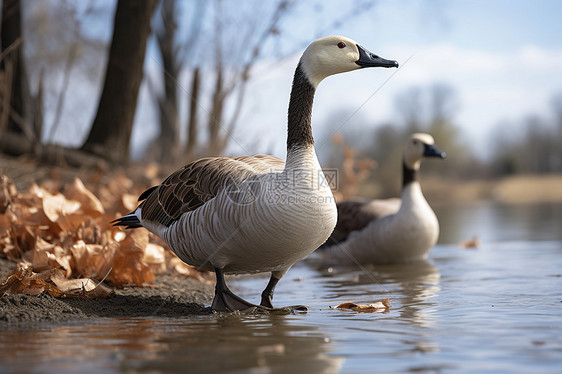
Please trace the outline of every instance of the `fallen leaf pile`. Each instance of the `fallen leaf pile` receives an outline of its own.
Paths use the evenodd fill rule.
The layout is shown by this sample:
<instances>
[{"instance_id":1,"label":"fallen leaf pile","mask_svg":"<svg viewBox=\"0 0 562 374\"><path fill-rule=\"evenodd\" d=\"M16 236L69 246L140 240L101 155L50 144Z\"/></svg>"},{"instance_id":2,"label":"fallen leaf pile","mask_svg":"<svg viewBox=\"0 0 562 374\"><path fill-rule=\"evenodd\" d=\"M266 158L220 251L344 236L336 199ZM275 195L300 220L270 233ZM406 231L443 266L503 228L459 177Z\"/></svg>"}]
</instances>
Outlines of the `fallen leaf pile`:
<instances>
[{"instance_id":1,"label":"fallen leaf pile","mask_svg":"<svg viewBox=\"0 0 562 374\"><path fill-rule=\"evenodd\" d=\"M347 309L352 310L357 312L370 313L385 313L389 312L390 308L390 303L389 299L384 299L374 303L368 304L357 304L349 302L340 304L337 306L330 308L335 309Z\"/></svg>"},{"instance_id":2,"label":"fallen leaf pile","mask_svg":"<svg viewBox=\"0 0 562 374\"><path fill-rule=\"evenodd\" d=\"M100 288L99 281L104 280L115 286L131 285L142 286L155 280L155 275L172 270L180 274L203 280L202 272L181 262L165 245L161 240L144 229L123 230L110 224L112 220L135 209L138 195L127 193L132 187L132 181L123 175L115 175L107 184L93 183L96 194L87 188L78 177L71 183L61 187L54 182L41 185L32 184L26 193L19 192L6 176L0 174L0 255L18 263L18 271L10 276L1 289L2 293L26 292L32 294L45 291L55 296L84 295ZM90 295L104 294L98 290Z\"/></svg>"},{"instance_id":3,"label":"fallen leaf pile","mask_svg":"<svg viewBox=\"0 0 562 374\"><path fill-rule=\"evenodd\" d=\"M4 284L0 285L0 294L4 295L19 294L37 295L46 292L52 296L57 297L83 297L90 298L105 297L112 293L112 289L100 283L96 283L89 278L77 279L66 279L62 270L58 269L54 269L37 274L28 269L21 268L17 271L8 277Z\"/></svg>"}]
</instances>

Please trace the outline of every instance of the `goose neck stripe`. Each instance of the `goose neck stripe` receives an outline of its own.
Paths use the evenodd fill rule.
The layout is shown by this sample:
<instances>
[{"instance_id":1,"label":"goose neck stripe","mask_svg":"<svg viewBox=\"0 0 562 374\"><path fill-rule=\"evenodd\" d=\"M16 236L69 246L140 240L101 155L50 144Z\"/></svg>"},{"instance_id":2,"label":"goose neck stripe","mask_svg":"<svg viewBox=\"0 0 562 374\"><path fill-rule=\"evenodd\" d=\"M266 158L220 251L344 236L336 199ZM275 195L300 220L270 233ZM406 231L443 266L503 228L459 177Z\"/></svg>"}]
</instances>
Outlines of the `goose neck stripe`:
<instances>
[{"instance_id":1,"label":"goose neck stripe","mask_svg":"<svg viewBox=\"0 0 562 374\"><path fill-rule=\"evenodd\" d=\"M295 146L305 146L314 144L311 125L311 121L313 102L315 93L315 89L306 76L300 63L299 63L294 76L288 112L288 126L287 149L291 149Z\"/></svg>"},{"instance_id":2,"label":"goose neck stripe","mask_svg":"<svg viewBox=\"0 0 562 374\"><path fill-rule=\"evenodd\" d=\"M403 182L402 184L403 188L410 184L414 182L419 182L419 170L413 169L407 166L407 165L404 161L403 164Z\"/></svg>"}]
</instances>

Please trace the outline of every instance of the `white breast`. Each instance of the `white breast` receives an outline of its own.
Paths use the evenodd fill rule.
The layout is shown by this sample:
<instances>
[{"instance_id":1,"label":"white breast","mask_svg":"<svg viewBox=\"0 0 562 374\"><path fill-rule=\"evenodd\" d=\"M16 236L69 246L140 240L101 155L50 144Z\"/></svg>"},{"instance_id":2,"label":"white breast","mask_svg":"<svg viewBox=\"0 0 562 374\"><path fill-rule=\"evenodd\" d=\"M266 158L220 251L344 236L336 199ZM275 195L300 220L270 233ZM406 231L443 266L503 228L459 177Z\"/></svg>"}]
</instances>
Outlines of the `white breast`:
<instances>
[{"instance_id":1,"label":"white breast","mask_svg":"<svg viewBox=\"0 0 562 374\"><path fill-rule=\"evenodd\" d=\"M226 190L197 210L185 214L175 223L168 228L163 236L174 251L183 261L198 267L210 270L214 267L224 268L225 273L241 273L285 270L308 255L326 241L336 224L337 212L332 194L315 157L309 161L286 169L281 173L272 173L255 176L237 188L234 195L232 190Z\"/></svg>"},{"instance_id":2,"label":"white breast","mask_svg":"<svg viewBox=\"0 0 562 374\"><path fill-rule=\"evenodd\" d=\"M380 264L406 262L414 261L426 258L430 250L437 242L439 231L438 219L422 194L418 183L413 183L404 188L400 210L395 214L386 216L373 221L361 231L351 233L345 242L329 247L325 254L325 258L336 258L340 261L351 263L357 262L364 263Z\"/></svg>"}]
</instances>

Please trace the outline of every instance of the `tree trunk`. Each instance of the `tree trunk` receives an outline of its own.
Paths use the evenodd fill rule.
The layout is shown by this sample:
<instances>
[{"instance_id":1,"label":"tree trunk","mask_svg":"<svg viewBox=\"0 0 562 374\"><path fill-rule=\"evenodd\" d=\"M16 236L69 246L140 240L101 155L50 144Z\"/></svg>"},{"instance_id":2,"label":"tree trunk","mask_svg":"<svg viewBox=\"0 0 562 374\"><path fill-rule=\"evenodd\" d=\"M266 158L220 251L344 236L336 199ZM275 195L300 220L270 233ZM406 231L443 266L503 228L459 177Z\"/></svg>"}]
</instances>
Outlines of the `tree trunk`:
<instances>
[{"instance_id":1,"label":"tree trunk","mask_svg":"<svg viewBox=\"0 0 562 374\"><path fill-rule=\"evenodd\" d=\"M193 72L192 82L190 96L189 109L188 130L187 135L186 156L188 160L193 160L196 155L197 133L198 127L197 118L199 106L200 86L200 70L197 66Z\"/></svg>"},{"instance_id":2,"label":"tree trunk","mask_svg":"<svg viewBox=\"0 0 562 374\"><path fill-rule=\"evenodd\" d=\"M213 155L219 155L222 151L222 140L220 137L220 132L224 106L224 92L223 88L224 84L223 79L223 71L222 66L217 67L217 72L213 96L213 100L211 112L209 116L209 123L208 127L209 131L208 154Z\"/></svg>"},{"instance_id":3,"label":"tree trunk","mask_svg":"<svg viewBox=\"0 0 562 374\"><path fill-rule=\"evenodd\" d=\"M88 137L82 147L83 150L100 155L114 162L128 161L130 139L136 109L138 94L143 75L143 66L147 40L150 33L150 20L158 0L118 0L115 16L113 36L109 54L104 86L100 99L96 116Z\"/></svg>"},{"instance_id":4,"label":"tree trunk","mask_svg":"<svg viewBox=\"0 0 562 374\"><path fill-rule=\"evenodd\" d=\"M29 90L26 86L27 82L25 75L25 67L23 62L22 45L21 14L20 0L2 0L1 38L1 45L2 57L0 60L0 71L3 72L5 85L4 90L5 103L2 107L3 116L5 119L2 124L8 132L19 134L25 134L25 137L20 139L31 142L35 136L27 117L26 106L26 100L29 96Z\"/></svg>"},{"instance_id":5,"label":"tree trunk","mask_svg":"<svg viewBox=\"0 0 562 374\"><path fill-rule=\"evenodd\" d=\"M177 9L175 0L164 0L161 7L162 26L155 32L162 60L162 77L164 84L164 96L158 98L160 121L160 133L158 141L160 157L160 162L167 164L177 161L180 151L179 120L179 114L177 88L177 81L181 64L178 60L176 41L176 33L178 28L176 20L177 16Z\"/></svg>"}]
</instances>

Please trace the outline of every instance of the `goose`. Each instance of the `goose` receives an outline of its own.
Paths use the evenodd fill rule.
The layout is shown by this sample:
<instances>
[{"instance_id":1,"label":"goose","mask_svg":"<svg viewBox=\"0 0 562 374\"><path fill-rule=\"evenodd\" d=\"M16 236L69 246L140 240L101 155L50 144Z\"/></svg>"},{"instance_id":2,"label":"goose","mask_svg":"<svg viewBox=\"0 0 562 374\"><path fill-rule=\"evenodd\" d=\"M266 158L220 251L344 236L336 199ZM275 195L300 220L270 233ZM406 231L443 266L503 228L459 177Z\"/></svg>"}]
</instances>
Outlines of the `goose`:
<instances>
[{"instance_id":1,"label":"goose","mask_svg":"<svg viewBox=\"0 0 562 374\"><path fill-rule=\"evenodd\" d=\"M426 258L431 248L436 244L439 233L439 224L435 214L423 195L419 180L419 169L422 160L426 158L445 158L446 154L438 149L432 136L428 134L416 133L409 137L405 145L403 159L403 177L401 199L396 198L367 201L350 200L337 203L338 217L337 224L330 238L319 252L322 261L328 261L334 263L384 264L410 262Z\"/></svg>"},{"instance_id":2,"label":"goose","mask_svg":"<svg viewBox=\"0 0 562 374\"><path fill-rule=\"evenodd\" d=\"M375 55L349 38L338 36L330 36L313 41L306 49L300 59L294 75L288 111L287 161L268 155L233 157L208 157L194 161L174 172L159 185L150 188L140 195L139 204L135 211L115 220L112 224L129 228L144 227L164 240L175 254L185 263L216 273L215 295L211 306L212 310L222 312L244 311L254 308L265 310L273 309L272 300L275 287L293 264L306 257L326 241L336 224L337 212L334 199L316 156L311 126L312 105L316 88L323 79L331 75L368 67L398 67L398 63ZM260 305L253 304L232 293L224 279L224 274L239 274L271 272L270 280L262 293Z\"/></svg>"}]
</instances>

